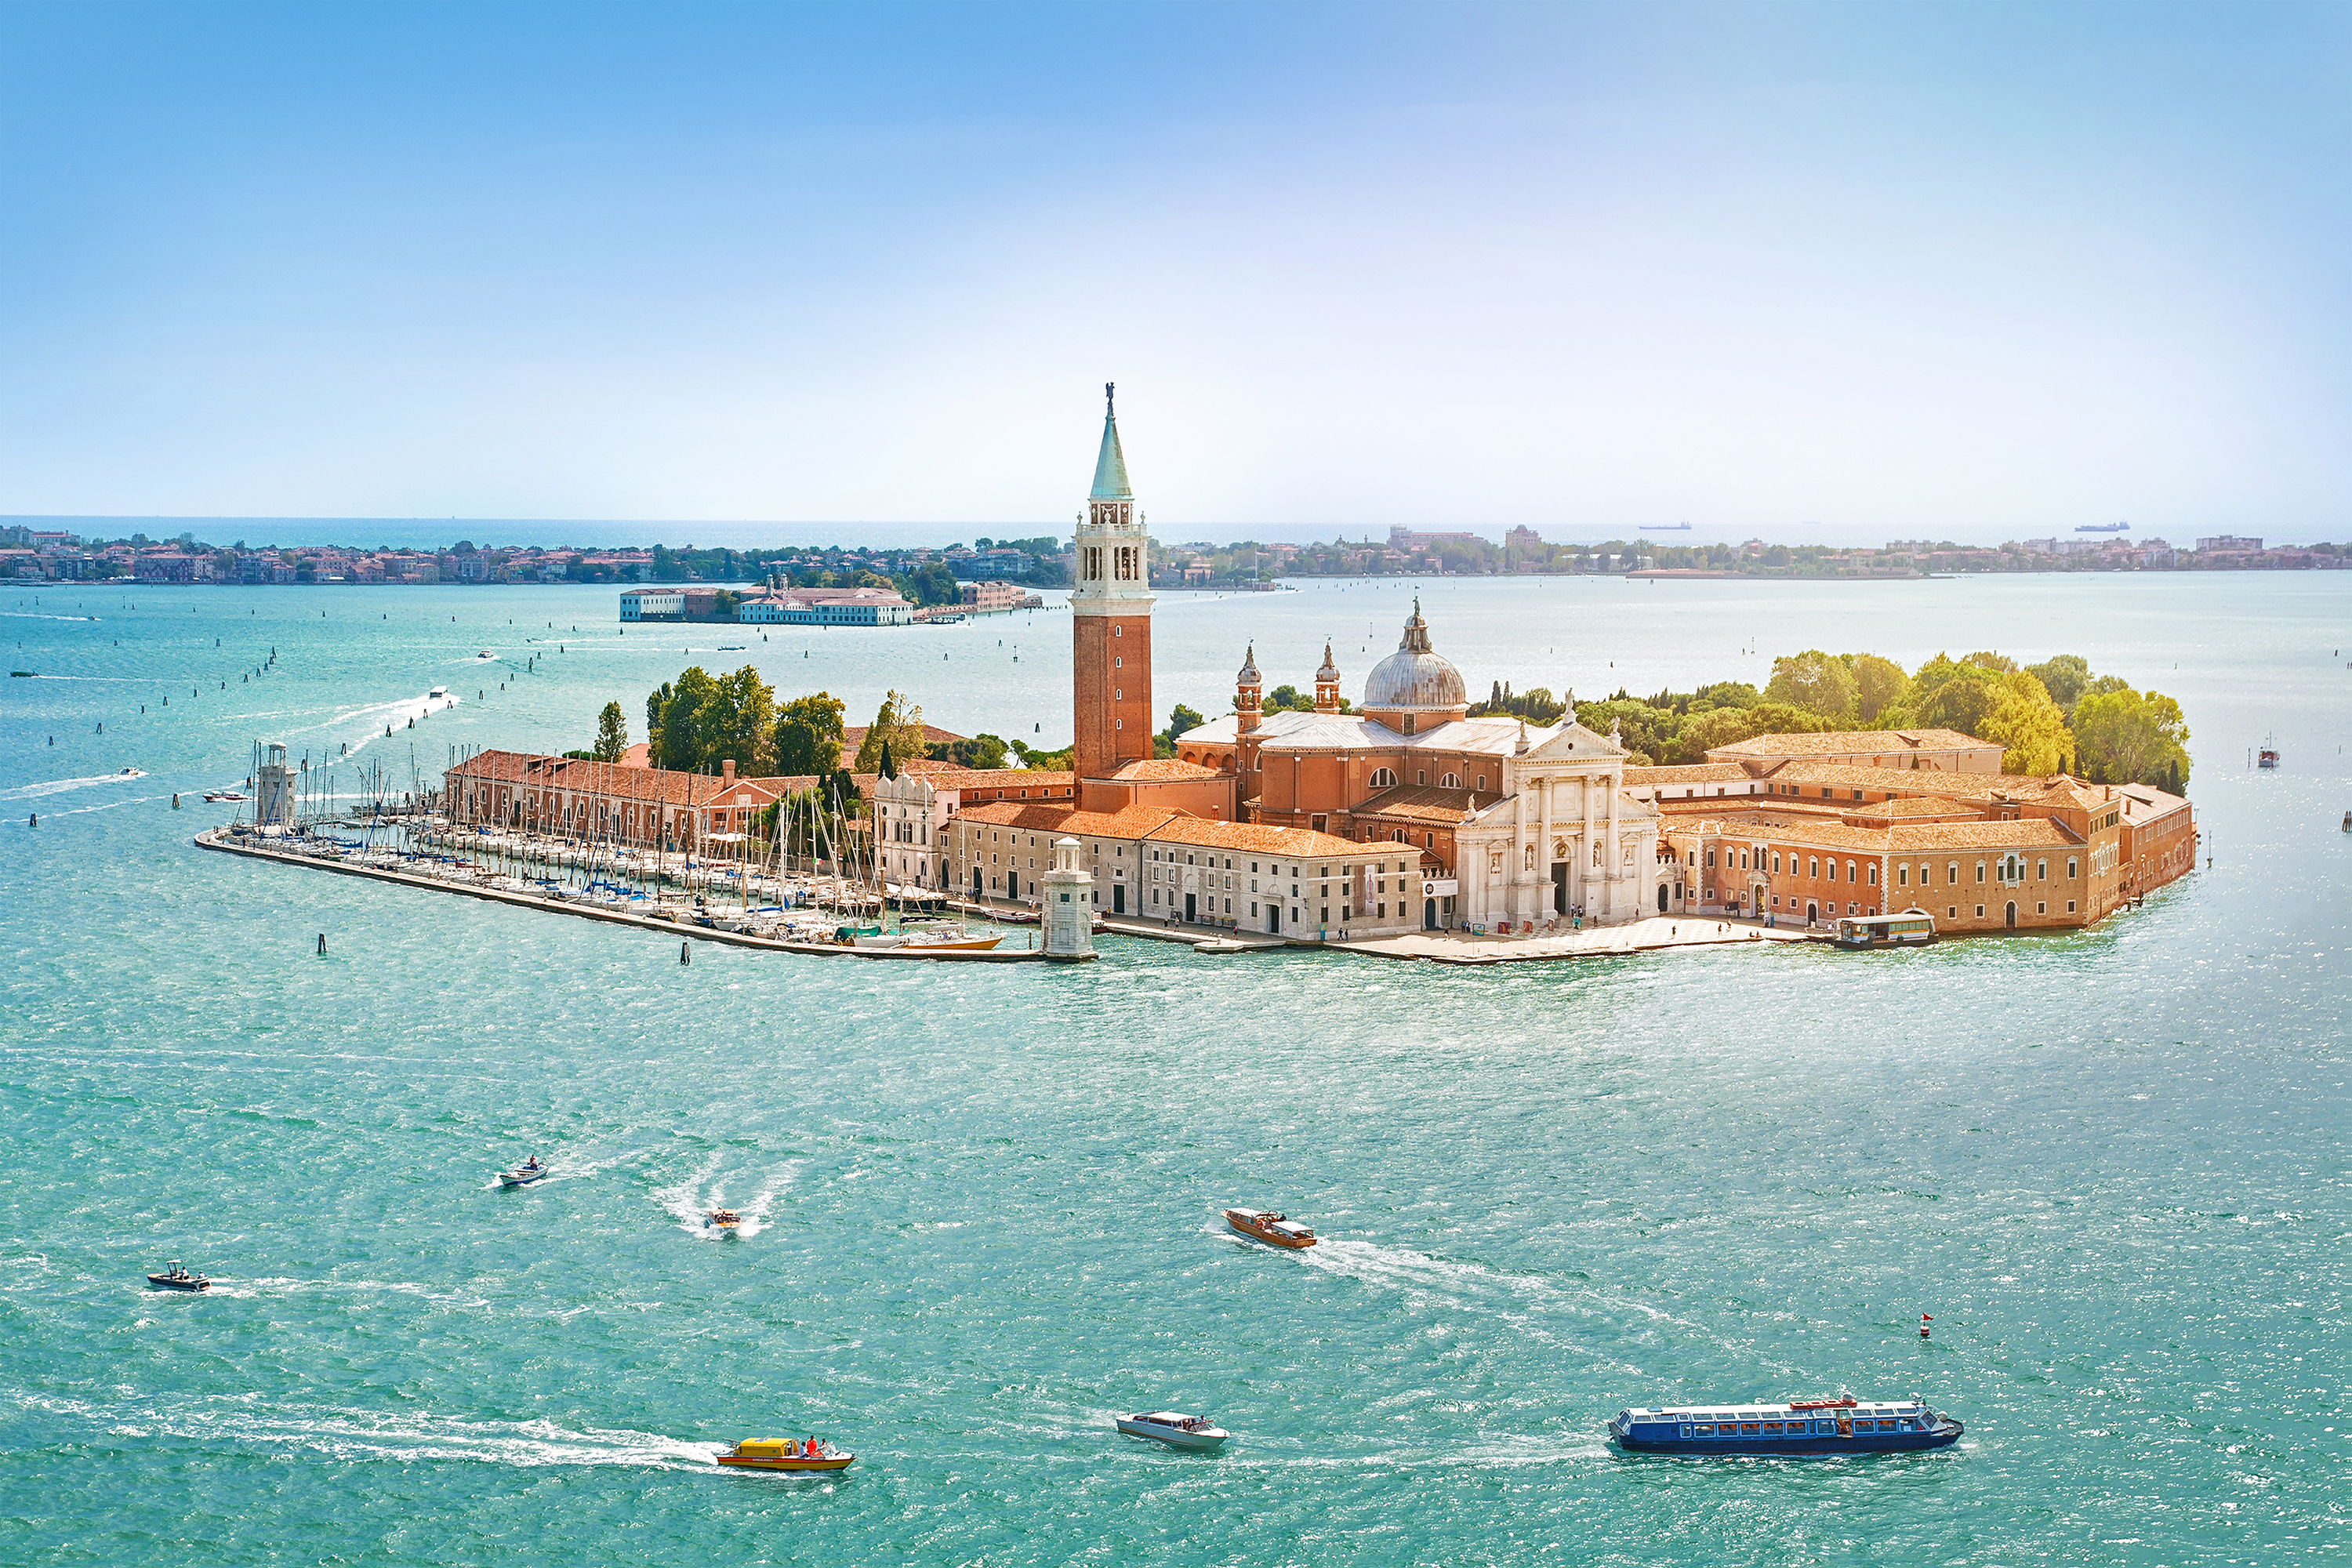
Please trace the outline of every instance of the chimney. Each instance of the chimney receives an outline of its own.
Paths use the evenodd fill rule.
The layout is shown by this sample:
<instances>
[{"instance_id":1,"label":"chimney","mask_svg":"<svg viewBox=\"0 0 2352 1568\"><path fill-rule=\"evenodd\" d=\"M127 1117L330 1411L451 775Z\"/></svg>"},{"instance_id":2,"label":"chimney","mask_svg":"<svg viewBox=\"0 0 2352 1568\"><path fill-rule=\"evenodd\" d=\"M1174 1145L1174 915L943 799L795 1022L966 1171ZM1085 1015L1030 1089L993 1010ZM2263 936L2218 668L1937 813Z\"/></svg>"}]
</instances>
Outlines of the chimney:
<instances>
[{"instance_id":1,"label":"chimney","mask_svg":"<svg viewBox=\"0 0 2352 1568\"><path fill-rule=\"evenodd\" d=\"M735 760L730 757L722 759L721 778L723 784L730 784L734 782L736 774Z\"/></svg>"}]
</instances>

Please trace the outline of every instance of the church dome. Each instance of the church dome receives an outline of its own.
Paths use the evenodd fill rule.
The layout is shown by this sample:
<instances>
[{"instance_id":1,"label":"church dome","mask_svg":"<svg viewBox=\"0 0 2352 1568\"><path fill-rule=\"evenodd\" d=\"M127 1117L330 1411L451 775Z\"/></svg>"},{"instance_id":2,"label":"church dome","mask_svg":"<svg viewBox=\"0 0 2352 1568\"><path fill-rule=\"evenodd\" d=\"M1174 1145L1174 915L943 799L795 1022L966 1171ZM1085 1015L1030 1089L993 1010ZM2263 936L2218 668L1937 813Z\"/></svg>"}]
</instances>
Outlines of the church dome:
<instances>
[{"instance_id":1,"label":"church dome","mask_svg":"<svg viewBox=\"0 0 2352 1568\"><path fill-rule=\"evenodd\" d=\"M1244 664L1237 673L1236 679L1238 686L1259 686L1262 682L1262 678L1255 662L1254 643L1247 648Z\"/></svg>"},{"instance_id":2,"label":"church dome","mask_svg":"<svg viewBox=\"0 0 2352 1568\"><path fill-rule=\"evenodd\" d=\"M1368 678L1362 707L1367 710L1426 710L1465 708L1467 701L1463 677L1451 662L1432 650L1426 625L1416 599L1413 616L1407 621L1398 650L1375 666Z\"/></svg>"}]
</instances>

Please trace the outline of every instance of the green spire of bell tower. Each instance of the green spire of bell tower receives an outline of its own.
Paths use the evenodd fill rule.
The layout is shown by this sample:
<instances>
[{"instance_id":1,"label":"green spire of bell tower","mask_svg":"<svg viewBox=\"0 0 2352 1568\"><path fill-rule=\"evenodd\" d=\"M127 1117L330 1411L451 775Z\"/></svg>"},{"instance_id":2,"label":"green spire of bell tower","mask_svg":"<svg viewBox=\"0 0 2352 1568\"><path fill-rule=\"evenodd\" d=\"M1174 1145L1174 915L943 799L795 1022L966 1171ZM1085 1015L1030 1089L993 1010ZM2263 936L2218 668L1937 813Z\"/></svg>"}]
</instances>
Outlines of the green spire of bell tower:
<instances>
[{"instance_id":1,"label":"green spire of bell tower","mask_svg":"<svg viewBox=\"0 0 2352 1568\"><path fill-rule=\"evenodd\" d=\"M1132 496L1115 420L1113 403L1116 389L1114 384L1106 384L1106 418L1097 468L1089 499L1097 500L1131 500Z\"/></svg>"}]
</instances>

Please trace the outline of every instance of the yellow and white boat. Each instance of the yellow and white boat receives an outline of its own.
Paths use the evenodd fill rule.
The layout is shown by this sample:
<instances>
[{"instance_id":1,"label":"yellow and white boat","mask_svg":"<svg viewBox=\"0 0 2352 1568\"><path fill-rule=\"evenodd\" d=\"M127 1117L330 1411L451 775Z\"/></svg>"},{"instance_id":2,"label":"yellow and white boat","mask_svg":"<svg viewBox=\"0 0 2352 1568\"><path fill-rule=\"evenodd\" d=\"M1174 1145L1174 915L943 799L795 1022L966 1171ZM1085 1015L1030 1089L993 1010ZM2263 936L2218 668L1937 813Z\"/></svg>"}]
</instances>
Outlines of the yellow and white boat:
<instances>
[{"instance_id":1,"label":"yellow and white boat","mask_svg":"<svg viewBox=\"0 0 2352 1568\"><path fill-rule=\"evenodd\" d=\"M740 1440L734 1448L715 1457L719 1465L791 1472L840 1471L853 1464L856 1455L836 1450L829 1443L814 1440L805 1443L786 1439Z\"/></svg>"}]
</instances>

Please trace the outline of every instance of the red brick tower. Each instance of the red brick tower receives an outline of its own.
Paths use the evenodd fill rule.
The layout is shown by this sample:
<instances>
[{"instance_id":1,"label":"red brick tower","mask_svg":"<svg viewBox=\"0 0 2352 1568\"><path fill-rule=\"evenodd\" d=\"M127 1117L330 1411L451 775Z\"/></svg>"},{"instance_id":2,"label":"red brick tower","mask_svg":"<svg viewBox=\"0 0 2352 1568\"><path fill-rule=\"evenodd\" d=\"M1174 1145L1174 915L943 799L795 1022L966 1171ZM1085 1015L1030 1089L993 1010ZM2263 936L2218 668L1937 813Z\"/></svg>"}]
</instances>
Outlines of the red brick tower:
<instances>
[{"instance_id":1,"label":"red brick tower","mask_svg":"<svg viewBox=\"0 0 2352 1568\"><path fill-rule=\"evenodd\" d=\"M1074 639L1074 763L1081 806L1087 805L1087 781L1105 778L1128 763L1152 758L1151 629L1146 533L1129 486L1108 385L1106 420L1087 516L1076 535L1076 584L1072 596Z\"/></svg>"}]
</instances>

